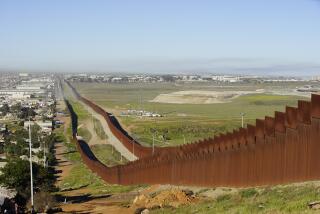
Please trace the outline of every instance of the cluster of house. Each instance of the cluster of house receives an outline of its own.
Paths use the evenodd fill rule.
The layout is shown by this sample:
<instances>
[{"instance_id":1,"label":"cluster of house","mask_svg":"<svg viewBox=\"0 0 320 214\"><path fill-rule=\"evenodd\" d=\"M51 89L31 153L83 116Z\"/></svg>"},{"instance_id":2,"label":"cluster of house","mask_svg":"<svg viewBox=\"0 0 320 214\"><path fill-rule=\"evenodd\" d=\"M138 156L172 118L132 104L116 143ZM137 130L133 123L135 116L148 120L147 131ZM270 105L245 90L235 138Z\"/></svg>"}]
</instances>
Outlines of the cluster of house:
<instances>
[{"instance_id":1,"label":"cluster of house","mask_svg":"<svg viewBox=\"0 0 320 214\"><path fill-rule=\"evenodd\" d=\"M296 91L301 92L307 92L316 93L320 92L320 87L315 85L305 85L301 87L297 87L296 90Z\"/></svg>"},{"instance_id":2,"label":"cluster of house","mask_svg":"<svg viewBox=\"0 0 320 214\"><path fill-rule=\"evenodd\" d=\"M48 75L40 76L31 76L24 74L16 75L12 73L9 77L5 78L6 82L5 81L6 87L1 87L0 92L0 97L10 100L36 98L44 98L42 97L52 98L53 94L54 86L54 81L53 76L46 76Z\"/></svg>"},{"instance_id":3,"label":"cluster of house","mask_svg":"<svg viewBox=\"0 0 320 214\"><path fill-rule=\"evenodd\" d=\"M5 135L7 132L7 125L2 123L0 123L0 143L4 143L4 139ZM0 164L0 169L1 167L1 162Z\"/></svg>"},{"instance_id":4,"label":"cluster of house","mask_svg":"<svg viewBox=\"0 0 320 214\"><path fill-rule=\"evenodd\" d=\"M165 82L197 82L195 81L204 82L212 81L223 82L241 82L243 78L239 76L225 75L112 75L108 74L104 75L86 74L74 74L72 75L66 75L66 79L70 81L81 82L96 82L119 83L131 83L142 82L146 83Z\"/></svg>"},{"instance_id":5,"label":"cluster of house","mask_svg":"<svg viewBox=\"0 0 320 214\"><path fill-rule=\"evenodd\" d=\"M55 90L55 82L53 76L43 75L31 75L24 73L20 74L10 75L10 88L0 89L0 143L4 141L4 137L7 133L12 134L7 128L7 124L13 122L23 122L25 130L29 130L29 126L37 125L41 131L41 136L50 135L56 124L61 122L55 120L55 114L54 110L55 100L54 94ZM44 161L36 156L33 156L33 161L39 163ZM41 152L41 148L32 148L33 152L36 153ZM28 156L21 156L20 159L28 159ZM27 112L21 116L22 109Z\"/></svg>"},{"instance_id":6,"label":"cluster of house","mask_svg":"<svg viewBox=\"0 0 320 214\"><path fill-rule=\"evenodd\" d=\"M38 125L40 128L39 132L40 130L41 135L39 136L44 136L49 135L51 134L54 127L55 121L48 120L46 121L24 121L24 129L29 131L29 127L34 125ZM0 123L0 143L4 143L5 135L11 134L15 134L10 130L8 130L7 126L8 125L4 123ZM45 160L43 158L39 158L39 157L35 155L33 156L32 157L32 161L42 165ZM32 148L32 153L36 154L40 152L44 152L44 148L40 147L36 148ZM25 155L23 155L19 158L25 160L29 160L29 156ZM0 161L0 168L4 167L5 166L7 162L3 161ZM5 158L6 160L6 155L4 154L0 154L0 159L4 160ZM17 144L16 140L11 142L13 144Z\"/></svg>"},{"instance_id":7,"label":"cluster of house","mask_svg":"<svg viewBox=\"0 0 320 214\"><path fill-rule=\"evenodd\" d=\"M215 74L202 74L204 75L196 74L168 74L164 75L150 74L133 74L131 75L117 74L69 74L64 77L70 81L79 82L93 82L116 83L145 83L168 82L203 82L224 83L255 82L259 83L268 82L286 82L309 81L313 81L320 82L320 76L315 76L308 79L304 78L283 76L271 76L243 75L237 75Z\"/></svg>"},{"instance_id":8,"label":"cluster of house","mask_svg":"<svg viewBox=\"0 0 320 214\"><path fill-rule=\"evenodd\" d=\"M54 104L54 78L50 76L30 76L24 73L19 75L18 74L14 75L12 74L5 79L10 79L10 86L0 89L0 120L13 120L17 119L17 115L14 114L13 111L8 111L13 107L19 105L23 108L31 108L35 111L36 115L36 121L44 118L51 119L53 118L53 114L50 107Z\"/></svg>"},{"instance_id":9,"label":"cluster of house","mask_svg":"<svg viewBox=\"0 0 320 214\"><path fill-rule=\"evenodd\" d=\"M126 83L145 82L163 82L167 81L161 76L138 75L131 75L125 76L121 75L96 75L80 74L77 74L73 75L66 75L66 77L64 77L70 81L81 82L97 82L116 83Z\"/></svg>"},{"instance_id":10,"label":"cluster of house","mask_svg":"<svg viewBox=\"0 0 320 214\"><path fill-rule=\"evenodd\" d=\"M52 119L54 115L53 116L52 107L55 103L54 99L48 99L44 100L35 98L25 99L6 99L4 96L3 98L0 94L0 121L3 120L7 121L10 120L17 120L18 116L17 112L12 111L12 108L19 106L22 108L28 108L32 109L35 113L36 114L34 118L36 120L40 120L44 118L48 119Z\"/></svg>"},{"instance_id":11,"label":"cluster of house","mask_svg":"<svg viewBox=\"0 0 320 214\"><path fill-rule=\"evenodd\" d=\"M143 110L136 110L130 109L125 112L121 112L120 115L121 116L133 116L150 117L163 117L163 115L153 112L151 112Z\"/></svg>"}]
</instances>

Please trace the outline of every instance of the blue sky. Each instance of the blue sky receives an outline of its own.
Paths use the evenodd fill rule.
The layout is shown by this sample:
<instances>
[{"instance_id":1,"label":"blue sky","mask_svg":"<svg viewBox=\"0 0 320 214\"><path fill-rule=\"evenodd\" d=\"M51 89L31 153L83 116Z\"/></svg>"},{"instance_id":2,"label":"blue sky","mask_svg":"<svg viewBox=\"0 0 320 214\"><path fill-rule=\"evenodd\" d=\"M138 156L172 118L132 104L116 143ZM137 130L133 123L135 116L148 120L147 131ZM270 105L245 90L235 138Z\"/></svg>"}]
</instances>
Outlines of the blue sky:
<instances>
[{"instance_id":1,"label":"blue sky","mask_svg":"<svg viewBox=\"0 0 320 214\"><path fill-rule=\"evenodd\" d=\"M0 0L0 69L5 70L66 71L91 71L95 72L106 71L139 72L194 72L261 73L270 72L270 74L281 72L285 74L299 74L303 71L307 74L314 75L320 72L320 2L315 0L228 0L224 1L212 0L89 0L55 0L49 1L37 0Z\"/></svg>"}]
</instances>

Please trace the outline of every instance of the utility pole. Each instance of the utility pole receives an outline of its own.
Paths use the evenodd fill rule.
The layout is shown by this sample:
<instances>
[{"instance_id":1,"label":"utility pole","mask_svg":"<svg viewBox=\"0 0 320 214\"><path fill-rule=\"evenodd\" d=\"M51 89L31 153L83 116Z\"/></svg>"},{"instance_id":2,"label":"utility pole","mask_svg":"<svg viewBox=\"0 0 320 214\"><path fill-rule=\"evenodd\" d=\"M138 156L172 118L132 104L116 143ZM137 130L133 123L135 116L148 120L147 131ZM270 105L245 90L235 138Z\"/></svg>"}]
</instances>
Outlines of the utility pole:
<instances>
[{"instance_id":1,"label":"utility pole","mask_svg":"<svg viewBox=\"0 0 320 214\"><path fill-rule=\"evenodd\" d=\"M46 166L46 146L45 141L43 141L43 145L44 157L44 169Z\"/></svg>"},{"instance_id":2,"label":"utility pole","mask_svg":"<svg viewBox=\"0 0 320 214\"><path fill-rule=\"evenodd\" d=\"M241 125L242 123L242 128L244 128L244 119L245 113L243 112L240 113L241 117L241 122L242 120Z\"/></svg>"},{"instance_id":3,"label":"utility pole","mask_svg":"<svg viewBox=\"0 0 320 214\"><path fill-rule=\"evenodd\" d=\"M29 156L30 168L30 176L31 188L30 186L31 190L31 211L33 212L34 205L33 194L33 179L32 162L32 149L31 132L31 123L29 118L29 152L30 158Z\"/></svg>"},{"instance_id":4,"label":"utility pole","mask_svg":"<svg viewBox=\"0 0 320 214\"><path fill-rule=\"evenodd\" d=\"M46 165L46 146L45 141L43 141L43 137L41 135L41 141L40 141L40 137L38 137L38 141L41 142L43 142L43 154L44 155L43 158L43 165L45 169Z\"/></svg>"},{"instance_id":5,"label":"utility pole","mask_svg":"<svg viewBox=\"0 0 320 214\"><path fill-rule=\"evenodd\" d=\"M150 130L152 133L152 155L154 155L155 145L155 139L156 129L154 128L150 128Z\"/></svg>"},{"instance_id":6,"label":"utility pole","mask_svg":"<svg viewBox=\"0 0 320 214\"><path fill-rule=\"evenodd\" d=\"M96 130L95 123L94 124L93 114L91 112L91 119L94 131ZM88 107L88 112L90 112L89 109Z\"/></svg>"},{"instance_id":7,"label":"utility pole","mask_svg":"<svg viewBox=\"0 0 320 214\"><path fill-rule=\"evenodd\" d=\"M155 131L153 134L153 138L152 151L152 155L154 155L154 150L155 136Z\"/></svg>"},{"instance_id":8,"label":"utility pole","mask_svg":"<svg viewBox=\"0 0 320 214\"><path fill-rule=\"evenodd\" d=\"M135 144L134 140L132 141L133 147L133 157L135 157L134 150L134 144Z\"/></svg>"}]
</instances>

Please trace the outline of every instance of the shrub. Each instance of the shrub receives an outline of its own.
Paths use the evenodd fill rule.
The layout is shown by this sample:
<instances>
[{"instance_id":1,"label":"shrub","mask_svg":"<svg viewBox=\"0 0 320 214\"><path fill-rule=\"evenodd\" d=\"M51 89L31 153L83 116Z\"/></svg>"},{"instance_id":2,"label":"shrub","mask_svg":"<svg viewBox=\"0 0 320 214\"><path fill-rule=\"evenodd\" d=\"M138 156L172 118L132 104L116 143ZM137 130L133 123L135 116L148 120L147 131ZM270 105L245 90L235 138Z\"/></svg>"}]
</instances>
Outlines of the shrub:
<instances>
[{"instance_id":1,"label":"shrub","mask_svg":"<svg viewBox=\"0 0 320 214\"><path fill-rule=\"evenodd\" d=\"M258 194L258 191L256 189L252 188L248 189L242 190L240 192L240 196L243 198L249 198L254 196Z\"/></svg>"}]
</instances>

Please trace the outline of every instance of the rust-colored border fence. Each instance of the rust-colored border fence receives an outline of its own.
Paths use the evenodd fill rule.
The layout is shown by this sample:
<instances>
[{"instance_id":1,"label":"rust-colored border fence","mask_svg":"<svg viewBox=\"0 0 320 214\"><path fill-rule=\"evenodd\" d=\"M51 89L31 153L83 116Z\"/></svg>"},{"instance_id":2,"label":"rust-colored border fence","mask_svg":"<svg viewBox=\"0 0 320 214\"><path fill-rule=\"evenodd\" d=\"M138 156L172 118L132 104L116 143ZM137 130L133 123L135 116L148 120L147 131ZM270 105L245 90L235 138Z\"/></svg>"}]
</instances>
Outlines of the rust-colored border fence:
<instances>
[{"instance_id":1,"label":"rust-colored border fence","mask_svg":"<svg viewBox=\"0 0 320 214\"><path fill-rule=\"evenodd\" d=\"M84 142L74 139L84 161L89 168L100 176L107 182L127 185L132 184L165 184L211 186L228 186L239 187L254 186L278 184L320 179L320 95L313 94L310 101L298 101L298 108L286 107L286 112L275 112L274 117L266 117L262 120L256 119L256 126L250 125L246 128L241 128L237 130L195 143L161 150L156 156L146 155L135 161L122 165L109 168L96 159Z\"/></svg>"},{"instance_id":2,"label":"rust-colored border fence","mask_svg":"<svg viewBox=\"0 0 320 214\"><path fill-rule=\"evenodd\" d=\"M96 112L104 117L112 133L127 149L133 153L139 158L147 156L151 154L152 154L152 149L149 147L145 147L136 141L131 137L128 134L120 125L115 117L111 114L107 112L102 108L93 102L86 98L80 95L76 89L72 86L70 82L65 80L67 84L71 89L77 98L89 106Z\"/></svg>"}]
</instances>

